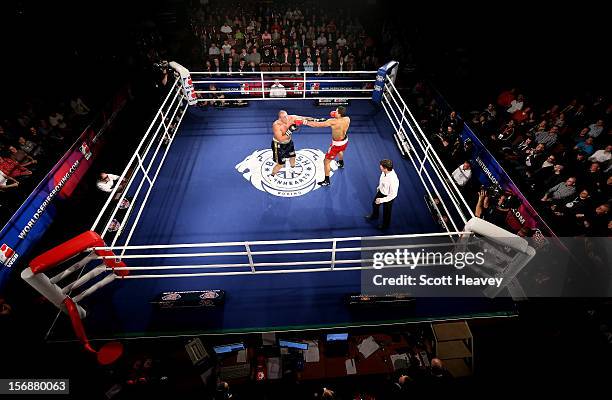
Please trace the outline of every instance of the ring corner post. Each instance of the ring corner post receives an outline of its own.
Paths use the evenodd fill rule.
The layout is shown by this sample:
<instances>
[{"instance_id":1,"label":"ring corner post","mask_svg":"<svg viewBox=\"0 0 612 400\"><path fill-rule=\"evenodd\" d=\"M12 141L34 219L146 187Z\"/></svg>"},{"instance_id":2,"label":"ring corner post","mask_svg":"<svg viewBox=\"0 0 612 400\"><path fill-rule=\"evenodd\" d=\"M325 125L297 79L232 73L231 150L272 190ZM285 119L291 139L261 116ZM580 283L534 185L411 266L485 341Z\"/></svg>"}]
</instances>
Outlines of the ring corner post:
<instances>
[{"instance_id":1,"label":"ring corner post","mask_svg":"<svg viewBox=\"0 0 612 400\"><path fill-rule=\"evenodd\" d=\"M176 62L172 61L167 64L179 74L183 90L183 96L187 101L189 105L197 105L197 94L194 88L192 79L189 70Z\"/></svg>"},{"instance_id":2,"label":"ring corner post","mask_svg":"<svg viewBox=\"0 0 612 400\"><path fill-rule=\"evenodd\" d=\"M372 100L378 104L382 103L381 102L385 84L386 77L394 83L396 78L399 63L396 61L390 61L378 69L375 83L374 88L372 95Z\"/></svg>"}]
</instances>

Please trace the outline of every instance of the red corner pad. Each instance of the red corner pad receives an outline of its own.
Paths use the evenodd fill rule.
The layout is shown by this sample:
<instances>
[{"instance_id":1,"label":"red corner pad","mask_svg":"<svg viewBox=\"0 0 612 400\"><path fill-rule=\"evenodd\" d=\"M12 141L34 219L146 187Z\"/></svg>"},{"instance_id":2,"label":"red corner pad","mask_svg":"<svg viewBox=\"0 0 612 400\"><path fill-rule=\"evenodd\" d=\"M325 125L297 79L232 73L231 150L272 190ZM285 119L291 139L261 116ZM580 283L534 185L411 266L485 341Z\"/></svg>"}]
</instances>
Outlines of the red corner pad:
<instances>
[{"instance_id":1,"label":"red corner pad","mask_svg":"<svg viewBox=\"0 0 612 400\"><path fill-rule=\"evenodd\" d=\"M83 252L89 248L102 246L106 245L103 240L96 232L91 231L87 231L53 248L34 258L29 265L31 270L35 274L46 272L59 264Z\"/></svg>"}]
</instances>

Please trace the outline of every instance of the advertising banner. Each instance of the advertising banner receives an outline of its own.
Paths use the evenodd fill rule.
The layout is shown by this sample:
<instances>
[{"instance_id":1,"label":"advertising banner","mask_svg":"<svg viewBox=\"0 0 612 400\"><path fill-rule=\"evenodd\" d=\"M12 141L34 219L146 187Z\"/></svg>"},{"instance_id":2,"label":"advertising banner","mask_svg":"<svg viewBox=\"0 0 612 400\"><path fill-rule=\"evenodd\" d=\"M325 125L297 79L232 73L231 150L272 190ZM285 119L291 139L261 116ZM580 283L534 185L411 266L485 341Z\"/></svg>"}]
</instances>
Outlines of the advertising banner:
<instances>
[{"instance_id":1,"label":"advertising banner","mask_svg":"<svg viewBox=\"0 0 612 400\"><path fill-rule=\"evenodd\" d=\"M82 178L90 167L99 151L104 132L108 129L127 102L129 95L129 90L126 86L112 101L96 120L84 130L80 136L34 190L0 232L0 293L8 280L14 265L19 259L23 258L42 236L51 224L57 214L57 204L70 198Z\"/></svg>"}]
</instances>

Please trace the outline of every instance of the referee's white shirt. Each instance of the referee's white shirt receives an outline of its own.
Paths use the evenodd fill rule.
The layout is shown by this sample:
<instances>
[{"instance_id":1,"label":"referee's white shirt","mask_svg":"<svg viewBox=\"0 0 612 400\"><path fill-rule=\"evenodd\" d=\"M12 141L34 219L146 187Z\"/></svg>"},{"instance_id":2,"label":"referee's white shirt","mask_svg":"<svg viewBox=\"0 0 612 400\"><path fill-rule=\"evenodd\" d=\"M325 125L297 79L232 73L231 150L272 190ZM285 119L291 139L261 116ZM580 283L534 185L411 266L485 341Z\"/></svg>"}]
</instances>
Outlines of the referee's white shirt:
<instances>
[{"instance_id":1,"label":"referee's white shirt","mask_svg":"<svg viewBox=\"0 0 612 400\"><path fill-rule=\"evenodd\" d=\"M380 202L388 202L393 200L397 197L399 186L399 180L396 173L393 170L386 173L382 172L379 180L379 184L377 190L386 197L380 198Z\"/></svg>"}]
</instances>

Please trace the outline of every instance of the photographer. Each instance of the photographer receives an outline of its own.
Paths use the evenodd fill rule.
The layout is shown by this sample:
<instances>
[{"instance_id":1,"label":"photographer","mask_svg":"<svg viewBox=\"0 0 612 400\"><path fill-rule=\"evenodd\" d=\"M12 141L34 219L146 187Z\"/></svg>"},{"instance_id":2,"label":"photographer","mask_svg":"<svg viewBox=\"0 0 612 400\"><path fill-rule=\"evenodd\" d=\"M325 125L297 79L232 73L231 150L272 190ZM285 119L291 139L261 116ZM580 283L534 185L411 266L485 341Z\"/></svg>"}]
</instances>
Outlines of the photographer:
<instances>
[{"instance_id":1,"label":"photographer","mask_svg":"<svg viewBox=\"0 0 612 400\"><path fill-rule=\"evenodd\" d=\"M481 218L491 223L504 229L508 229L509 228L506 222L507 217L510 210L510 206L507 201L509 197L506 193L502 192L500 188L494 187L488 188L482 187L479 192L477 204L474 213L476 217Z\"/></svg>"},{"instance_id":2,"label":"photographer","mask_svg":"<svg viewBox=\"0 0 612 400\"><path fill-rule=\"evenodd\" d=\"M156 103L154 108L157 109L159 105L167 94L169 89L169 85L172 79L172 72L168 65L168 61L162 61L153 64L152 69L152 77L154 92L153 98Z\"/></svg>"}]
</instances>

